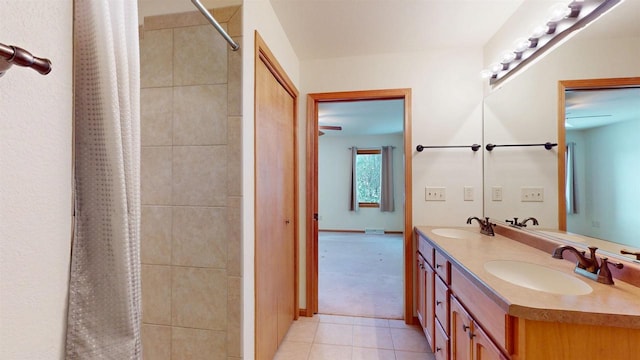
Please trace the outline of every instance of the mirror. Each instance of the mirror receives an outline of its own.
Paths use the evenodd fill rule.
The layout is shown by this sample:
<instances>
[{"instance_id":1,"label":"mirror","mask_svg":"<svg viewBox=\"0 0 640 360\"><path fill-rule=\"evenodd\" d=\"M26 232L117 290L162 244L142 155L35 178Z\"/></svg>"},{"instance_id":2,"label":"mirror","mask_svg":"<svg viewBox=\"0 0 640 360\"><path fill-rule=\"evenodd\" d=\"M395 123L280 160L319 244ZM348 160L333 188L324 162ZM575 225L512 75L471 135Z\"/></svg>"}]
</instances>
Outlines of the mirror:
<instances>
[{"instance_id":1,"label":"mirror","mask_svg":"<svg viewBox=\"0 0 640 360\"><path fill-rule=\"evenodd\" d=\"M594 224L599 226L599 233L589 232L577 227L569 227L568 231L587 236L576 236L558 233L559 229L565 229L564 162L557 159L564 160L564 126L558 127L558 116L564 117L564 108L559 109L558 104L564 100L564 90L558 82L574 79L626 78L640 75L640 70L636 59L640 57L640 2L626 1L558 47L527 69L486 96L484 103L484 142L495 144L536 144L548 142L560 144L548 150L543 147L514 147L496 148L491 151L484 150L484 214L501 223L518 216L519 220L531 217L538 219L540 225L532 226L530 222L525 229L542 231L559 239L597 246L620 257L619 250L624 247L640 249L640 237L637 230L631 232L635 235L624 239L606 226L620 227L615 222L595 219ZM617 197L629 197L632 192L637 190L611 182L608 195L598 195L598 189L591 189L583 197L583 202L606 196L605 201L615 203ZM640 140L640 132L631 132L627 134ZM637 204L632 216L638 216ZM640 98L636 102L640 108Z\"/></svg>"}]
</instances>

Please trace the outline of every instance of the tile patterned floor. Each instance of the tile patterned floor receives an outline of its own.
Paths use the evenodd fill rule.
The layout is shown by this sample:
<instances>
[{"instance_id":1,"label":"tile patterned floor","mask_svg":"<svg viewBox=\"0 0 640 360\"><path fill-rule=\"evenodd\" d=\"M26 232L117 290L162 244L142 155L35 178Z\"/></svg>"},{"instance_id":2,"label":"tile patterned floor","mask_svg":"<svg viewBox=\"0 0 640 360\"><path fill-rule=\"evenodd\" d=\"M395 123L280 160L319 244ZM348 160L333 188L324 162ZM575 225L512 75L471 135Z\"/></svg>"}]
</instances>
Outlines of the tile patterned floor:
<instances>
[{"instance_id":1,"label":"tile patterned floor","mask_svg":"<svg viewBox=\"0 0 640 360\"><path fill-rule=\"evenodd\" d=\"M435 360L434 355L430 351L424 334L418 327L405 325L403 320L394 320L328 315L319 314L312 318L302 317L293 323L277 353L274 360Z\"/></svg>"}]
</instances>

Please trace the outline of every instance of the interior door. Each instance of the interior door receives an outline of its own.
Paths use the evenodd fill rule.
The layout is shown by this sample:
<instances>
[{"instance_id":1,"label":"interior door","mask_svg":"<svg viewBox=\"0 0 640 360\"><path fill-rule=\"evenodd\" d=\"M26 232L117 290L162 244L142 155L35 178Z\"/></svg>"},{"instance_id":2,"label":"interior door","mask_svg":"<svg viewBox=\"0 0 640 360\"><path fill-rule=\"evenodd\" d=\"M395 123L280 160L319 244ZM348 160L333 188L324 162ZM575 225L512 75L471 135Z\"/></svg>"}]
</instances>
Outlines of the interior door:
<instances>
[{"instance_id":1,"label":"interior door","mask_svg":"<svg viewBox=\"0 0 640 360\"><path fill-rule=\"evenodd\" d=\"M256 359L271 360L297 314L297 299L296 278L297 274L296 217L297 212L296 201L297 191L295 139L297 92L283 77L263 42L256 35L255 102L255 208L256 224L255 235Z\"/></svg>"}]
</instances>

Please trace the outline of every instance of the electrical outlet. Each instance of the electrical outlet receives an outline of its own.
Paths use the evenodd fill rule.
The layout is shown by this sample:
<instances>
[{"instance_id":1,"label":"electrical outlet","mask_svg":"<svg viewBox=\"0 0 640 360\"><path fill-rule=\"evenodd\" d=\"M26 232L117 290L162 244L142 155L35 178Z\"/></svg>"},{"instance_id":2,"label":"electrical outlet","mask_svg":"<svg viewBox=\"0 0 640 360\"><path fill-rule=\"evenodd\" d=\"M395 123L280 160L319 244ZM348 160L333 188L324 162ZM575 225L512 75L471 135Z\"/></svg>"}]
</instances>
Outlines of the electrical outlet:
<instances>
[{"instance_id":1,"label":"electrical outlet","mask_svg":"<svg viewBox=\"0 0 640 360\"><path fill-rule=\"evenodd\" d=\"M465 186L464 189L464 201L473 201L474 199L474 188L471 186Z\"/></svg>"},{"instance_id":2,"label":"electrical outlet","mask_svg":"<svg viewBox=\"0 0 640 360\"><path fill-rule=\"evenodd\" d=\"M541 187L522 187L521 190L521 201L524 202L543 202L544 200L544 189Z\"/></svg>"},{"instance_id":3,"label":"electrical outlet","mask_svg":"<svg viewBox=\"0 0 640 360\"><path fill-rule=\"evenodd\" d=\"M446 188L444 187L431 187L427 186L426 188L425 186L425 201L445 201L446 199Z\"/></svg>"},{"instance_id":4,"label":"electrical outlet","mask_svg":"<svg viewBox=\"0 0 640 360\"><path fill-rule=\"evenodd\" d=\"M500 186L493 186L491 189L491 200L494 201L502 201L503 197L502 187Z\"/></svg>"}]
</instances>

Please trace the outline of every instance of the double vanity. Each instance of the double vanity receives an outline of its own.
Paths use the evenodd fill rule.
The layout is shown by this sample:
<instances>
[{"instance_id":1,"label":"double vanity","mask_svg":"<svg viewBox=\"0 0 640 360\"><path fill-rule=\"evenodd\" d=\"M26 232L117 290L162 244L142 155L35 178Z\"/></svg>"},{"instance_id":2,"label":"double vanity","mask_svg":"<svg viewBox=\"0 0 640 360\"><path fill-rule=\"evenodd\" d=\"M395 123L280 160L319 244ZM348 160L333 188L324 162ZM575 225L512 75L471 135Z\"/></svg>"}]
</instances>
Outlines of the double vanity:
<instances>
[{"instance_id":1,"label":"double vanity","mask_svg":"<svg viewBox=\"0 0 640 360\"><path fill-rule=\"evenodd\" d=\"M612 268L614 285L606 285L575 273L575 259L565 252L570 261L552 258L553 250L566 244L497 224L494 236L483 235L476 227L457 228L415 227L417 276L417 316L437 360L498 359L562 359L640 359L640 267L632 263L625 263L624 269Z\"/></svg>"}]
</instances>

